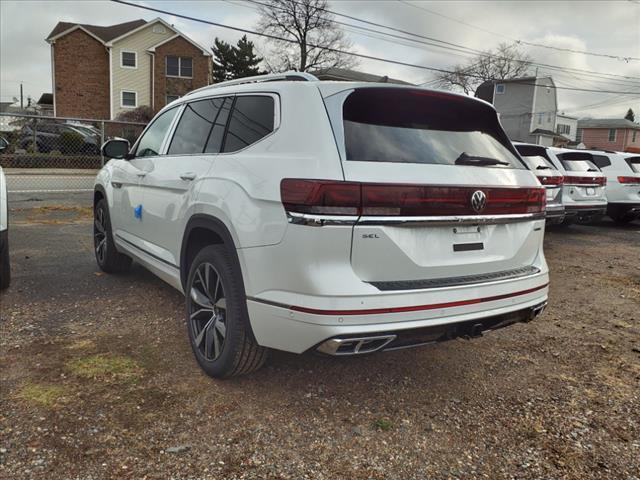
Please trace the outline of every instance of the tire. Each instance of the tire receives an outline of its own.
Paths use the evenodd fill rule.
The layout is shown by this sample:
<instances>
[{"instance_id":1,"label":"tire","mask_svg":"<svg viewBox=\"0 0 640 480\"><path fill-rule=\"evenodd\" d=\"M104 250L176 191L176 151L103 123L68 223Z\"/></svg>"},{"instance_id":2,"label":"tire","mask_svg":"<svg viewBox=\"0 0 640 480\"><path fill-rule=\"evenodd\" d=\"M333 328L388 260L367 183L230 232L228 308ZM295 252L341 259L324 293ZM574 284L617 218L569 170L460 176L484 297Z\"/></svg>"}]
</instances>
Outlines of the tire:
<instances>
[{"instance_id":1,"label":"tire","mask_svg":"<svg viewBox=\"0 0 640 480\"><path fill-rule=\"evenodd\" d=\"M225 378L250 373L260 368L267 359L268 349L258 345L251 331L242 276L236 261L223 245L213 245L204 248L197 254L191 265L185 290L186 306L186 319L190 343L198 364L210 376L216 378Z\"/></svg>"},{"instance_id":2,"label":"tire","mask_svg":"<svg viewBox=\"0 0 640 480\"><path fill-rule=\"evenodd\" d=\"M94 239L94 251L99 268L106 273L118 273L126 271L130 268L132 260L126 255L119 253L116 248L113 238L108 207L105 199L100 199L94 207L94 223L93 227Z\"/></svg>"},{"instance_id":3,"label":"tire","mask_svg":"<svg viewBox=\"0 0 640 480\"><path fill-rule=\"evenodd\" d=\"M8 239L8 230L4 230L6 231L0 232L0 290L4 290L8 288L10 284L11 275L10 268L9 248Z\"/></svg>"}]
</instances>

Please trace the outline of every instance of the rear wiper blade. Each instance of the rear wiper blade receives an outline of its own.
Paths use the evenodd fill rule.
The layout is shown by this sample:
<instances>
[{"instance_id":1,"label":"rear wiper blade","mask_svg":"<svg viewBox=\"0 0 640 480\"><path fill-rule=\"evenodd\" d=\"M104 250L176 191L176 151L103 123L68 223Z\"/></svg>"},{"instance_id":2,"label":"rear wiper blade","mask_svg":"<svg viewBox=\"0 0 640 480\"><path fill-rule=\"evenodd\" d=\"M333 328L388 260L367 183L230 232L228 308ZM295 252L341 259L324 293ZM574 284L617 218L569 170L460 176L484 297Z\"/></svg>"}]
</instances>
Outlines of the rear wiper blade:
<instances>
[{"instance_id":1,"label":"rear wiper blade","mask_svg":"<svg viewBox=\"0 0 640 480\"><path fill-rule=\"evenodd\" d=\"M468 155L465 151L456 159L455 164L458 165L489 166L494 165L503 165L507 166L511 164L510 163L489 157L478 156Z\"/></svg>"},{"instance_id":2,"label":"rear wiper blade","mask_svg":"<svg viewBox=\"0 0 640 480\"><path fill-rule=\"evenodd\" d=\"M537 166L536 169L539 170L543 170L550 169L552 168L548 166L544 166L540 165L542 166Z\"/></svg>"},{"instance_id":3,"label":"rear wiper blade","mask_svg":"<svg viewBox=\"0 0 640 480\"><path fill-rule=\"evenodd\" d=\"M599 170L591 168L590 168L586 171L589 172L598 172Z\"/></svg>"}]
</instances>

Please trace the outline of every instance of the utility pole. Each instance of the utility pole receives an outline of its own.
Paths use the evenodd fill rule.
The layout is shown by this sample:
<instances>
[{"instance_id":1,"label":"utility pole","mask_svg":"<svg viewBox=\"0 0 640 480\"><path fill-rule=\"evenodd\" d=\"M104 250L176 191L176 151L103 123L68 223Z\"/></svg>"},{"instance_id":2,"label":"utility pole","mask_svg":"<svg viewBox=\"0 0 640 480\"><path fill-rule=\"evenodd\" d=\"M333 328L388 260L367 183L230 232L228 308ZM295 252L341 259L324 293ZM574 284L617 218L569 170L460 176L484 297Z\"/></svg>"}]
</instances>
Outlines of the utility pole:
<instances>
[{"instance_id":1,"label":"utility pole","mask_svg":"<svg viewBox=\"0 0 640 480\"><path fill-rule=\"evenodd\" d=\"M22 111L24 107L23 100L23 84L21 81L20 86L20 107Z\"/></svg>"}]
</instances>

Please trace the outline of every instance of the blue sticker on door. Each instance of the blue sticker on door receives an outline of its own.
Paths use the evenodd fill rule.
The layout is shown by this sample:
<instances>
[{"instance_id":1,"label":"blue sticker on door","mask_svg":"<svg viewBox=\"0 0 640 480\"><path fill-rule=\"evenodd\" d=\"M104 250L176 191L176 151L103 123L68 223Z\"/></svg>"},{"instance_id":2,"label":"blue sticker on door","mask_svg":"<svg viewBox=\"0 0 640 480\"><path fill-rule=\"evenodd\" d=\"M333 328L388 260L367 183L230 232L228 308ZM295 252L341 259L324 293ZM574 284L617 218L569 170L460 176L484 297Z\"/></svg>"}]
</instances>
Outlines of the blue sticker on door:
<instances>
[{"instance_id":1,"label":"blue sticker on door","mask_svg":"<svg viewBox=\"0 0 640 480\"><path fill-rule=\"evenodd\" d=\"M142 205L139 205L134 208L134 217L138 219L142 220Z\"/></svg>"}]
</instances>

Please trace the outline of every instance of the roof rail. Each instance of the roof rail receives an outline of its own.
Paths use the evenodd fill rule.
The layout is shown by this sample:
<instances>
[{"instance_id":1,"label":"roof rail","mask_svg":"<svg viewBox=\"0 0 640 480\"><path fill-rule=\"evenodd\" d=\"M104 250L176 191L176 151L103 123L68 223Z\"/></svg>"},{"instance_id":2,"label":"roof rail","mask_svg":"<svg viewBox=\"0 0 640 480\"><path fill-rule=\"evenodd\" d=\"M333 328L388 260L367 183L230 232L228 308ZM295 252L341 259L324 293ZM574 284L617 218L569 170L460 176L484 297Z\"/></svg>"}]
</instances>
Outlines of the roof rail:
<instances>
[{"instance_id":1,"label":"roof rail","mask_svg":"<svg viewBox=\"0 0 640 480\"><path fill-rule=\"evenodd\" d=\"M230 80L206 86L192 91L184 96L188 96L200 91L209 89L243 84L279 81L319 81L318 78L311 74L305 72L291 71L281 73L260 75Z\"/></svg>"}]
</instances>

